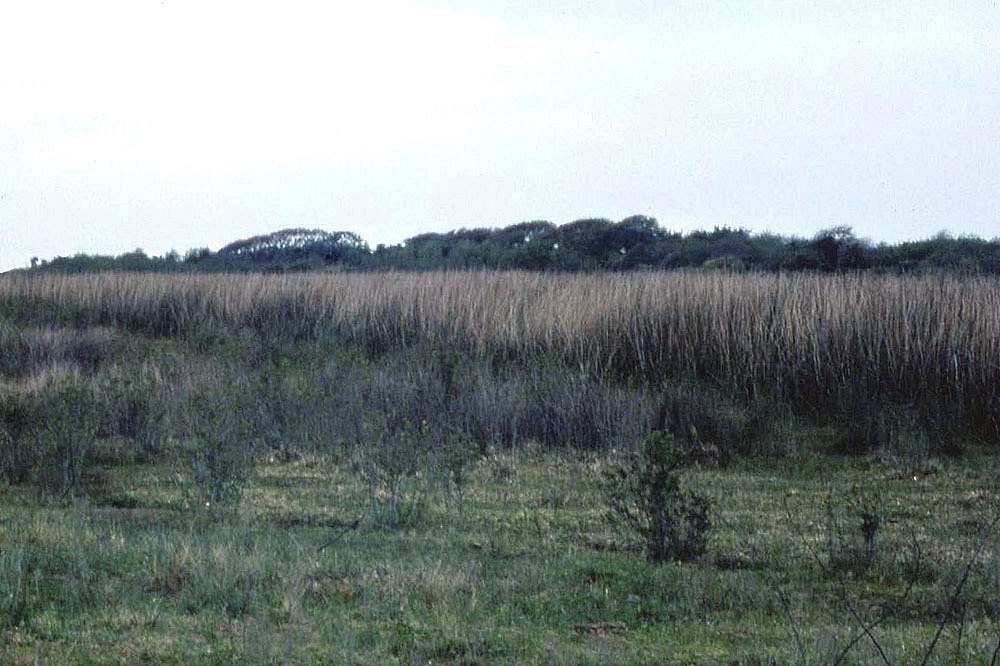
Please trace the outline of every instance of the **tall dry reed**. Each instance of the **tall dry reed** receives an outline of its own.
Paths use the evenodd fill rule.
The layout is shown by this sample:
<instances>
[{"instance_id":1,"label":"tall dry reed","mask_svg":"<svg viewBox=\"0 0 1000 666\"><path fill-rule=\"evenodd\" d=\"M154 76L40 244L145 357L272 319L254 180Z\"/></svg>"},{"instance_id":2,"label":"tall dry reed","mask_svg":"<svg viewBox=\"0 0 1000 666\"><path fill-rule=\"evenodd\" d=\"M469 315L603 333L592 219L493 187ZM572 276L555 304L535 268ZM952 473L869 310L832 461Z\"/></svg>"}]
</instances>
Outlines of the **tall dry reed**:
<instances>
[{"instance_id":1,"label":"tall dry reed","mask_svg":"<svg viewBox=\"0 0 1000 666\"><path fill-rule=\"evenodd\" d=\"M958 410L962 423L995 436L1000 429L1000 282L994 278L911 277L856 275L742 275L696 272L579 275L483 271L426 273L250 275L169 275L3 276L0 280L0 302L52 309L79 324L119 326L156 335L173 335L209 327L249 327L306 339L329 334L343 337L374 352L426 343L446 345L470 354L511 359L554 358L600 376L656 382L680 377L707 381L745 397L776 396L817 409L871 402L911 405L931 419L935 409Z\"/></svg>"}]
</instances>

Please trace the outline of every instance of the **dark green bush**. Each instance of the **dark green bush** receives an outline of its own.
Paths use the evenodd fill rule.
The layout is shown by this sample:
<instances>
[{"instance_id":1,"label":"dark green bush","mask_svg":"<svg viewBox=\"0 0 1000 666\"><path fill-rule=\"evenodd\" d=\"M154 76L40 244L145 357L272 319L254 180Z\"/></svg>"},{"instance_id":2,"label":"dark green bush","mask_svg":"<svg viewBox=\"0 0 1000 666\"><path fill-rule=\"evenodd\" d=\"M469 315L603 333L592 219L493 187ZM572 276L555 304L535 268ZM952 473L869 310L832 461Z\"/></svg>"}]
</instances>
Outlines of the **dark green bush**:
<instances>
[{"instance_id":1,"label":"dark green bush","mask_svg":"<svg viewBox=\"0 0 1000 666\"><path fill-rule=\"evenodd\" d=\"M39 407L40 422L37 428L37 442L40 447L40 463L36 471L36 478L44 491L62 495L84 489L85 478L84 470L89 462L88 455L97 435L101 416L101 404L90 384L71 379L54 385L42 396Z\"/></svg>"},{"instance_id":2,"label":"dark green bush","mask_svg":"<svg viewBox=\"0 0 1000 666\"><path fill-rule=\"evenodd\" d=\"M102 407L99 435L103 438L121 437L127 440L131 448L131 457L143 461L153 460L158 455L169 432L170 410L170 398L149 381L138 377L104 378L99 384L101 393Z\"/></svg>"},{"instance_id":3,"label":"dark green bush","mask_svg":"<svg viewBox=\"0 0 1000 666\"><path fill-rule=\"evenodd\" d=\"M254 405L245 392L235 385L229 389L210 387L193 394L185 407L188 423L188 438L185 457L193 482L194 500L205 507L211 515L218 518L234 510L239 505L245 487L252 477L259 440L259 436L254 427L255 423Z\"/></svg>"},{"instance_id":4,"label":"dark green bush","mask_svg":"<svg viewBox=\"0 0 1000 666\"><path fill-rule=\"evenodd\" d=\"M63 498L70 494L86 493L88 484L93 478L85 472L91 462L91 451L98 433L103 409L100 398L88 382L73 377L49 381L36 393L8 393L0 401L0 478L10 483L35 483L43 496Z\"/></svg>"},{"instance_id":5,"label":"dark green bush","mask_svg":"<svg viewBox=\"0 0 1000 666\"><path fill-rule=\"evenodd\" d=\"M426 485L418 475L428 465L432 438L429 426L426 421L418 424L408 420L397 420L383 412L376 412L364 420L363 430L364 438L356 450L354 468L367 484L370 516L376 524L394 528L413 524L421 518L426 507Z\"/></svg>"},{"instance_id":6,"label":"dark green bush","mask_svg":"<svg viewBox=\"0 0 1000 666\"><path fill-rule=\"evenodd\" d=\"M645 541L646 556L653 563L692 560L704 554L712 524L709 516L710 502L707 497L685 489L682 485L681 473L686 457L685 449L676 443L669 433L654 431L643 442L639 451L627 463L613 466L606 474L604 490L613 513L612 517L638 533Z\"/></svg>"}]
</instances>

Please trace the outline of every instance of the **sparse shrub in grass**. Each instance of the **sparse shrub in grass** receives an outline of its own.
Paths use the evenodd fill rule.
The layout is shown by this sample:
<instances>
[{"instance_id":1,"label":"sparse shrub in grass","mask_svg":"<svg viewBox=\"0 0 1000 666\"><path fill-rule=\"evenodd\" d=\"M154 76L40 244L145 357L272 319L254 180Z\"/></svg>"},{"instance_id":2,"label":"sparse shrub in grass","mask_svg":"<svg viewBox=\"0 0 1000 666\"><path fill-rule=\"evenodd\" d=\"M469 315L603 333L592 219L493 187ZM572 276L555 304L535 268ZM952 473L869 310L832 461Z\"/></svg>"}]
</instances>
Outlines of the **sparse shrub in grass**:
<instances>
[{"instance_id":1,"label":"sparse shrub in grass","mask_svg":"<svg viewBox=\"0 0 1000 666\"><path fill-rule=\"evenodd\" d=\"M587 450L594 450L605 447L610 439L607 435L608 424L602 418L605 406L596 381L585 373L556 367L546 367L532 373L526 401L525 425L533 439L552 446L567 446Z\"/></svg>"},{"instance_id":2,"label":"sparse shrub in grass","mask_svg":"<svg viewBox=\"0 0 1000 666\"><path fill-rule=\"evenodd\" d=\"M252 383L262 415L260 423L261 431L271 452L279 455L300 452L320 452L326 454L340 454L345 444L355 439L361 416L372 408L364 400L366 386L371 380L368 364L356 351L344 345L327 345L315 344L266 362L253 376Z\"/></svg>"},{"instance_id":3,"label":"sparse shrub in grass","mask_svg":"<svg viewBox=\"0 0 1000 666\"><path fill-rule=\"evenodd\" d=\"M951 457L960 456L964 451L964 439L972 429L976 422L984 419L972 418L966 413L967 409L961 396L950 396L942 400L924 400L919 403L917 421L921 433L928 443L931 454ZM972 409L984 409L980 406Z\"/></svg>"},{"instance_id":4,"label":"sparse shrub in grass","mask_svg":"<svg viewBox=\"0 0 1000 666\"><path fill-rule=\"evenodd\" d=\"M889 452L896 447L898 422L883 405L870 402L861 394L851 394L857 396L850 408L844 410L842 416L838 420L841 424L841 434L834 446L834 452L852 455L861 455L880 450Z\"/></svg>"},{"instance_id":5,"label":"sparse shrub in grass","mask_svg":"<svg viewBox=\"0 0 1000 666\"><path fill-rule=\"evenodd\" d=\"M836 438L831 448L833 452L850 455L873 454L883 461L895 465L895 474L909 476L913 471L926 469L933 464L937 456L953 456L962 452L961 435L953 430L928 427L928 423L912 405L887 404L877 400L870 402L859 396L852 408L845 410L835 423Z\"/></svg>"},{"instance_id":6,"label":"sparse shrub in grass","mask_svg":"<svg viewBox=\"0 0 1000 666\"><path fill-rule=\"evenodd\" d=\"M681 476L686 454L669 433L654 431L642 443L638 452L626 463L613 466L605 475L605 493L615 518L639 534L645 540L646 556L651 562L660 563L675 560L685 561L694 559L704 554L712 526L709 514L711 506L708 498L683 488Z\"/></svg>"},{"instance_id":7,"label":"sparse shrub in grass","mask_svg":"<svg viewBox=\"0 0 1000 666\"><path fill-rule=\"evenodd\" d=\"M7 483L15 483L23 481L28 467L24 460L26 456L23 442L15 440L11 434L5 421L9 405L0 403L1 410L0 415L0 481Z\"/></svg>"},{"instance_id":8,"label":"sparse shrub in grass","mask_svg":"<svg viewBox=\"0 0 1000 666\"><path fill-rule=\"evenodd\" d=\"M836 397L838 404L834 419L839 434L833 445L833 452L850 455L862 455L876 452L898 454L907 440L923 439L925 435L913 407L893 401L888 396L880 395L881 388L869 377L856 376Z\"/></svg>"},{"instance_id":9,"label":"sparse shrub in grass","mask_svg":"<svg viewBox=\"0 0 1000 666\"><path fill-rule=\"evenodd\" d=\"M462 387L470 379L464 364L460 364L454 353L435 346L424 346L380 359L378 363L369 366L361 379L364 385L359 400L348 406L355 413L350 417L358 424L354 467L367 483L371 512L376 521L389 526L411 523L418 518L425 507L426 492L433 487L441 487L449 515L454 509L461 515L463 507L465 476L468 463L479 454L480 449L469 436L470 424L475 422L476 416L463 408L466 404Z\"/></svg>"},{"instance_id":10,"label":"sparse shrub in grass","mask_svg":"<svg viewBox=\"0 0 1000 666\"><path fill-rule=\"evenodd\" d=\"M143 461L150 461L160 453L162 444L169 430L169 399L149 381L136 376L99 377L98 384L102 402L102 411L99 435L104 438L123 437L131 443L134 458Z\"/></svg>"},{"instance_id":11,"label":"sparse shrub in grass","mask_svg":"<svg viewBox=\"0 0 1000 666\"><path fill-rule=\"evenodd\" d=\"M849 494L836 496L833 492L827 495L825 506L827 525L826 554L826 569L839 574L849 572L853 575L864 575L875 565L880 555L880 546L885 522L884 505L881 495L876 491L865 491L855 488Z\"/></svg>"},{"instance_id":12,"label":"sparse shrub in grass","mask_svg":"<svg viewBox=\"0 0 1000 666\"><path fill-rule=\"evenodd\" d=\"M194 501L207 509L212 516L219 518L235 509L241 500L243 491L253 474L258 435L254 430L255 420L251 398L236 387L229 392L216 388L207 388L194 394L185 407L188 424L188 439L185 455L193 483Z\"/></svg>"},{"instance_id":13,"label":"sparse shrub in grass","mask_svg":"<svg viewBox=\"0 0 1000 666\"><path fill-rule=\"evenodd\" d=\"M519 382L523 397L518 434L523 440L533 441L555 447L567 446L576 449L593 451L614 448L631 448L647 429L653 408L648 393L634 388L618 386L579 369L566 368L553 364L540 364L529 370L524 370Z\"/></svg>"},{"instance_id":14,"label":"sparse shrub in grass","mask_svg":"<svg viewBox=\"0 0 1000 666\"><path fill-rule=\"evenodd\" d=\"M433 445L429 457L430 470L437 478L442 488L449 518L455 510L460 521L464 514L464 493L470 465L480 454L479 449L457 431L444 430L433 437Z\"/></svg>"},{"instance_id":15,"label":"sparse shrub in grass","mask_svg":"<svg viewBox=\"0 0 1000 666\"><path fill-rule=\"evenodd\" d=\"M0 395L0 478L9 483L15 484L29 482L39 453L39 448L36 444L35 429L37 422L37 415L34 403L31 397L22 393L16 394L8 394Z\"/></svg>"},{"instance_id":16,"label":"sparse shrub in grass","mask_svg":"<svg viewBox=\"0 0 1000 666\"><path fill-rule=\"evenodd\" d=\"M61 363L92 375L113 356L112 342L114 333L109 329L98 327L83 329L56 327L51 325L26 327L7 320L0 320L0 376L15 377L24 377Z\"/></svg>"},{"instance_id":17,"label":"sparse shrub in grass","mask_svg":"<svg viewBox=\"0 0 1000 666\"><path fill-rule=\"evenodd\" d=\"M493 372L487 363L483 362L469 368L459 380L460 388L453 399L450 411L451 422L470 442L474 442L482 452L491 447L509 447L518 444L525 436L525 413L527 400L523 391L523 383L511 372Z\"/></svg>"},{"instance_id":18,"label":"sparse shrub in grass","mask_svg":"<svg viewBox=\"0 0 1000 666\"><path fill-rule=\"evenodd\" d=\"M677 441L685 450L689 460L711 465L724 464L739 454L778 455L784 453L780 439L780 427L790 421L791 415L780 404L763 396L753 400L735 400L732 395L705 382L678 381L669 383L663 390L662 401L655 417L654 429L672 433Z\"/></svg>"},{"instance_id":19,"label":"sparse shrub in grass","mask_svg":"<svg viewBox=\"0 0 1000 666\"><path fill-rule=\"evenodd\" d=\"M30 366L31 351L21 331L5 318L0 320L0 376L18 376L24 374Z\"/></svg>"},{"instance_id":20,"label":"sparse shrub in grass","mask_svg":"<svg viewBox=\"0 0 1000 666\"><path fill-rule=\"evenodd\" d=\"M7 413L18 426L19 436L13 443L14 451L5 457L5 466L12 479L30 480L36 483L41 494L51 497L65 498L67 494L86 492L87 477L85 470L90 461L88 456L98 432L101 416L100 402L91 385L73 377L48 382L36 396L9 398Z\"/></svg>"},{"instance_id":21,"label":"sparse shrub in grass","mask_svg":"<svg viewBox=\"0 0 1000 666\"><path fill-rule=\"evenodd\" d=\"M382 412L376 412L364 420L362 428L364 440L356 449L357 458L354 467L367 484L370 515L376 524L394 528L413 524L421 518L426 508L426 486L419 477L424 468L431 438L430 429L426 422L416 423L406 419L396 420Z\"/></svg>"}]
</instances>

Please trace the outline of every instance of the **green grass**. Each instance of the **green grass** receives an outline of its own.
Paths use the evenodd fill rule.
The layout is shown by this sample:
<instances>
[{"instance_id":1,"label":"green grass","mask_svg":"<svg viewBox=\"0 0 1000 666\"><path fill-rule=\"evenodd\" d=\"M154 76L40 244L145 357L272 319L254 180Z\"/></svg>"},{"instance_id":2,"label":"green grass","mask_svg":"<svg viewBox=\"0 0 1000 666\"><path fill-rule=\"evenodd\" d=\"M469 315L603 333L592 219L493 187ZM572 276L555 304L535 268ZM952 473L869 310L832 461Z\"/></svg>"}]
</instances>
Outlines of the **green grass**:
<instances>
[{"instance_id":1,"label":"green grass","mask_svg":"<svg viewBox=\"0 0 1000 666\"><path fill-rule=\"evenodd\" d=\"M321 552L316 550L367 510L366 487L343 463L318 457L261 463L237 511L221 521L190 502L182 470L163 465L107 468L102 494L69 505L41 504L22 487L0 490L3 633L0 663L103 664L540 663L564 664L641 663L713 664L800 663L795 631L810 663L825 663L858 632L858 619L873 620L916 579L903 605L872 631L894 663L920 663L985 519L995 511L993 460L986 456L942 463L932 475L914 475L868 459L815 456L743 463L694 473L692 483L714 498L718 514L707 557L697 562L653 567L607 519L598 481L611 456L532 451L490 454L478 460L468 481L463 517L445 507L441 493L429 492L427 509L412 526L397 530L377 529L367 520ZM992 535L959 601L964 620L960 646L957 620L946 628L930 663L989 663L996 640L998 535ZM856 500L876 492L886 521L873 563L853 568L848 554L857 535ZM881 663L867 638L850 650L846 663ZM920 550L920 571L912 572L914 543ZM830 542L840 524L843 538Z\"/></svg>"}]
</instances>

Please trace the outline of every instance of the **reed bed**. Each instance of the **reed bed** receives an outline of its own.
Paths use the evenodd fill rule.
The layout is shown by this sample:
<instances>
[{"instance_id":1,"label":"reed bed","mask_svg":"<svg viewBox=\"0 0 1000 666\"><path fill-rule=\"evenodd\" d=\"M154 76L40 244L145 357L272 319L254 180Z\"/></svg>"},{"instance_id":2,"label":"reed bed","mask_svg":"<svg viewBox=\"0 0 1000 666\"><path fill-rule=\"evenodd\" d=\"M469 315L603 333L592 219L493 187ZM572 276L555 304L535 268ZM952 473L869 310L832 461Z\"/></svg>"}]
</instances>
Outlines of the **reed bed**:
<instances>
[{"instance_id":1,"label":"reed bed","mask_svg":"<svg viewBox=\"0 0 1000 666\"><path fill-rule=\"evenodd\" d=\"M1000 431L1000 282L994 278L923 277L685 272L622 274L556 274L480 271L476 272L199 275L8 275L0 278L0 303L58 314L65 324L121 327L152 335L181 335L211 328L250 327L305 340L328 335L340 336L373 354L428 343L481 357L511 360L553 359L605 379L659 385L680 378L707 382L743 398L775 397L817 412L891 404L912 408L929 428L968 427L994 440Z\"/></svg>"}]
</instances>

